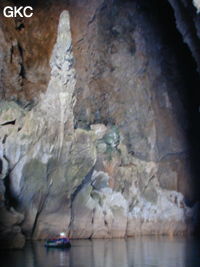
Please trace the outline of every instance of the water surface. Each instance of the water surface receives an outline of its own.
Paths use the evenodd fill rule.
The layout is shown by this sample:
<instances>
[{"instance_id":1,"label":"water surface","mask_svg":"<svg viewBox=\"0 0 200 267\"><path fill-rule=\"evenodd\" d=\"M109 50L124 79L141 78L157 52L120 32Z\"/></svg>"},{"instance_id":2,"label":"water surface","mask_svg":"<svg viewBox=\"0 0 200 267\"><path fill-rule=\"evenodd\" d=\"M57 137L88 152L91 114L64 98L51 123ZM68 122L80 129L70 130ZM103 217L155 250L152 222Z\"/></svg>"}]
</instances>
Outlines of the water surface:
<instances>
[{"instance_id":1,"label":"water surface","mask_svg":"<svg viewBox=\"0 0 200 267\"><path fill-rule=\"evenodd\" d=\"M42 242L27 243L27 244L24 250L9 251L0 251L0 266L3 267L58 267L62 266L79 267L159 267L200 267L200 242L191 238L189 239L182 238L152 237L142 237L142 238L106 240L76 240L72 241L72 249L46 249Z\"/></svg>"}]
</instances>

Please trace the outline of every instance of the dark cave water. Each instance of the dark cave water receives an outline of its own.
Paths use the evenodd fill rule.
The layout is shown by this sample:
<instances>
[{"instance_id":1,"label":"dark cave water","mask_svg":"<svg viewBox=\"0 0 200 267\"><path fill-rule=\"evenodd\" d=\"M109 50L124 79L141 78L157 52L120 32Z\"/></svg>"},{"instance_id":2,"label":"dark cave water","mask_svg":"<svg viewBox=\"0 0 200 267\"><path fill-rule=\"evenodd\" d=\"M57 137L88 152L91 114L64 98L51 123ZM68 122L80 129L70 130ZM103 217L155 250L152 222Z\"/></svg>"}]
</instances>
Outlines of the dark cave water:
<instances>
[{"instance_id":1,"label":"dark cave water","mask_svg":"<svg viewBox=\"0 0 200 267\"><path fill-rule=\"evenodd\" d=\"M200 240L181 238L155 237L144 237L140 238L123 239L103 240L72 240L72 249L46 249L42 242L27 243L27 244L24 250L7 251L0 251L0 266L3 267L52 267L66 266L77 267L123 267L121 266L140 267L196 267L200 267Z\"/></svg>"}]
</instances>

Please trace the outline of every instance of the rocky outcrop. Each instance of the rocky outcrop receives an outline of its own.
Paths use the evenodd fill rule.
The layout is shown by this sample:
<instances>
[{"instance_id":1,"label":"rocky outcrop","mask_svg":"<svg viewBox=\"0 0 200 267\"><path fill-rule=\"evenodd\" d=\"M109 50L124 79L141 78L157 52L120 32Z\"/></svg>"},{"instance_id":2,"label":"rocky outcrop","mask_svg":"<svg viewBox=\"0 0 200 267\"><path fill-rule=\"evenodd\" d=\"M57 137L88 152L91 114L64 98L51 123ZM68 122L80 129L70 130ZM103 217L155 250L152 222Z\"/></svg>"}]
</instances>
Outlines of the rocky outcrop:
<instances>
[{"instance_id":1,"label":"rocky outcrop","mask_svg":"<svg viewBox=\"0 0 200 267\"><path fill-rule=\"evenodd\" d=\"M73 238L107 238L154 234L183 234L189 231L188 223L192 218L192 208L186 205L186 201L193 201L189 163L188 145L186 139L188 124L184 102L179 93L186 86L179 71L179 59L172 47L165 45L166 37L161 28L155 26L158 22L155 17L147 17L146 10L152 12L150 5L120 1L92 1L92 5L87 1L73 0L67 11L59 6L55 12L60 11L58 29L47 34L45 44L50 39L55 41L54 47L50 45L48 55L41 65L40 76L45 75L44 89L40 88L40 79L35 81L37 88L35 94L25 98L26 87L20 88L22 95L12 99L10 85L6 85L7 78L1 76L1 86L9 92L0 103L0 143L1 159L7 159L8 167L5 162L1 171L2 178L8 174L8 199L22 215L16 214L17 219L11 225L21 225L17 229L20 236L21 228L26 238L43 239L64 230ZM16 51L14 79L21 82L19 75L22 57ZM4 71L11 66L4 58L0 58L0 68ZM6 44L6 33L1 31L1 42ZM31 67L29 75L38 76ZM23 38L15 35L15 39L23 43ZM9 51L0 53L8 56ZM47 64L50 59L50 70ZM9 212L16 213L13 208Z\"/></svg>"},{"instance_id":2,"label":"rocky outcrop","mask_svg":"<svg viewBox=\"0 0 200 267\"><path fill-rule=\"evenodd\" d=\"M8 173L8 164L7 160L3 157L1 157L0 160L0 215L1 213L0 220L0 249L6 249L21 248L24 246L25 242L25 237L22 235L20 226L18 225L23 222L24 217L23 215L18 212L16 212L12 206L8 208L6 204L5 191L4 181Z\"/></svg>"},{"instance_id":3,"label":"rocky outcrop","mask_svg":"<svg viewBox=\"0 0 200 267\"><path fill-rule=\"evenodd\" d=\"M125 146L120 144L109 151L110 147L106 142L101 140L106 145L103 154L101 150L97 152L97 160L93 174L90 181L81 190L73 202L72 207L72 214L71 235L76 238L81 237L90 237L103 238L131 236L143 234L179 234L186 231L185 217L190 216L190 210L185 206L182 194L175 191L162 189L159 184L158 177L158 165L154 162L148 162L140 160L128 154Z\"/></svg>"},{"instance_id":4,"label":"rocky outcrop","mask_svg":"<svg viewBox=\"0 0 200 267\"><path fill-rule=\"evenodd\" d=\"M10 103L5 102L5 107L1 113L2 137L7 138L4 142L4 151L5 155L9 155L10 173L10 187L14 197L18 202L18 208L25 213L25 220L23 224L23 230L28 237L35 237L42 238L59 229L65 230L70 211L70 195L82 181L82 177L87 174L94 162L94 153L90 136L78 130L74 133L73 122L73 95L75 83L74 77L75 73L72 64L73 58L71 52L71 42L68 13L64 11L61 16L58 31L57 41L52 54L51 61L51 77L47 91L41 98L39 104L29 112L20 113L20 107L17 114L16 107L12 107ZM8 115L10 115L15 122L12 126L9 125ZM75 153L76 157L72 157Z\"/></svg>"}]
</instances>

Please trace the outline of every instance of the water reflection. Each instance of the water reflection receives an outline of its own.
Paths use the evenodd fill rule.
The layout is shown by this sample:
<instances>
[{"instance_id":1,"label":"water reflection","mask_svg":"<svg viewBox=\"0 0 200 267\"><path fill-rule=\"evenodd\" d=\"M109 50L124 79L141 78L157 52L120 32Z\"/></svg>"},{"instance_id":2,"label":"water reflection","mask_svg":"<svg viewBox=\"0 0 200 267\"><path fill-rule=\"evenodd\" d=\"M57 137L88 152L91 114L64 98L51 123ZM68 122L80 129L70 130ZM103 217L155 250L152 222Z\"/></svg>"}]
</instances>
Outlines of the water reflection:
<instances>
[{"instance_id":1,"label":"water reflection","mask_svg":"<svg viewBox=\"0 0 200 267\"><path fill-rule=\"evenodd\" d=\"M39 267L48 266L57 267L61 266L80 267L123 267L156 267L160 266L165 267L200 267L199 252L199 242L191 239L188 240L181 238L170 239L166 237L154 238L156 237L142 237L144 238L139 238L124 240L76 240L72 241L72 248L68 250L64 249L48 249L44 248L43 243L37 242L27 244L25 250L8 252L9 251L0 252L1 262L1 267Z\"/></svg>"}]
</instances>

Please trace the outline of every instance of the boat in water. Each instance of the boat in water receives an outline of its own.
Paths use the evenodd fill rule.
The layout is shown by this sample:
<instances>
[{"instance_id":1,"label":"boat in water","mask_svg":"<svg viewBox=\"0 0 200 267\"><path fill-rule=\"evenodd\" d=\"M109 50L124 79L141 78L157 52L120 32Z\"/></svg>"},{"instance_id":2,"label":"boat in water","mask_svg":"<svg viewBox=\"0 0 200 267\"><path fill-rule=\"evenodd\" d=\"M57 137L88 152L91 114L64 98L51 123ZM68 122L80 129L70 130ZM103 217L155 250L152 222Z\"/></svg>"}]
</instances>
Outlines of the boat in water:
<instances>
[{"instance_id":1,"label":"boat in water","mask_svg":"<svg viewBox=\"0 0 200 267\"><path fill-rule=\"evenodd\" d=\"M71 246L71 244L69 238L66 237L64 233L61 233L59 238L55 238L47 240L45 243L45 247L50 248L70 248Z\"/></svg>"}]
</instances>

